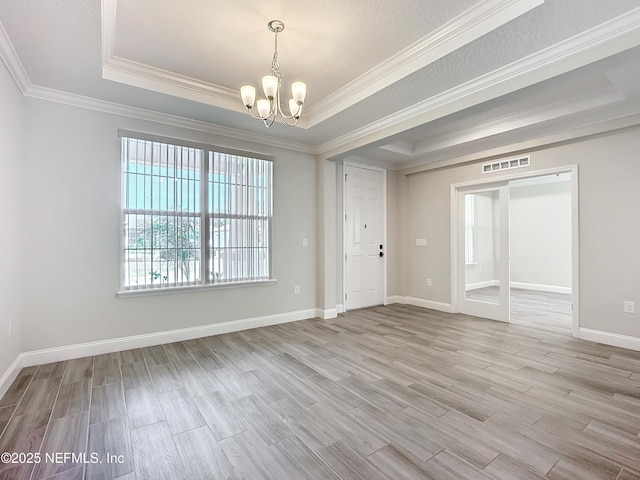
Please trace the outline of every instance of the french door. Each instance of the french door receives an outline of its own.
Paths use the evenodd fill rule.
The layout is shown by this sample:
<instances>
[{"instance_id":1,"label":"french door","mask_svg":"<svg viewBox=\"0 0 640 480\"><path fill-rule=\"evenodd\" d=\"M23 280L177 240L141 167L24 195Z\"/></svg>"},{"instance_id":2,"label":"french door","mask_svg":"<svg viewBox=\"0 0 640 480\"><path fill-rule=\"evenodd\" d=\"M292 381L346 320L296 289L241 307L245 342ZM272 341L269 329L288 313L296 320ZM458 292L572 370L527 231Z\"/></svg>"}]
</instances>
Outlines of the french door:
<instances>
[{"instance_id":1,"label":"french door","mask_svg":"<svg viewBox=\"0 0 640 480\"><path fill-rule=\"evenodd\" d=\"M464 190L458 190L457 196L458 212L457 279L458 308L461 313L507 322L509 318L509 196L508 185L504 183L487 187Z\"/></svg>"}]
</instances>

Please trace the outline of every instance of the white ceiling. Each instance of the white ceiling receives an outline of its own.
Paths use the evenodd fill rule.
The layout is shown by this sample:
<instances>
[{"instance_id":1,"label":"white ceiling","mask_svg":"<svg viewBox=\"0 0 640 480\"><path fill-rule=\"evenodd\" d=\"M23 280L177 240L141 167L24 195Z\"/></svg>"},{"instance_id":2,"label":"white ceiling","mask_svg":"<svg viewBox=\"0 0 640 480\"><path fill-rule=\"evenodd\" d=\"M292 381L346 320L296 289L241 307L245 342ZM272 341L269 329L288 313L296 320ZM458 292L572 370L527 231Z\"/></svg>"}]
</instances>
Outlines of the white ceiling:
<instances>
[{"instance_id":1,"label":"white ceiling","mask_svg":"<svg viewBox=\"0 0 640 480\"><path fill-rule=\"evenodd\" d=\"M442 160L562 132L575 132L600 124L631 125L640 111L640 15L637 0L362 0L353 3L336 0L272 0L264 3L251 0L20 0L0 0L0 55L25 94L110 111L128 110L129 114L190 125L229 135L252 138L333 158L351 158L395 168ZM309 90L301 125L294 129L275 124L268 130L244 111L237 90L244 82L256 84L269 71L274 39L265 24L276 17L286 24L279 38L279 58L285 85L304 79Z\"/></svg>"}]
</instances>

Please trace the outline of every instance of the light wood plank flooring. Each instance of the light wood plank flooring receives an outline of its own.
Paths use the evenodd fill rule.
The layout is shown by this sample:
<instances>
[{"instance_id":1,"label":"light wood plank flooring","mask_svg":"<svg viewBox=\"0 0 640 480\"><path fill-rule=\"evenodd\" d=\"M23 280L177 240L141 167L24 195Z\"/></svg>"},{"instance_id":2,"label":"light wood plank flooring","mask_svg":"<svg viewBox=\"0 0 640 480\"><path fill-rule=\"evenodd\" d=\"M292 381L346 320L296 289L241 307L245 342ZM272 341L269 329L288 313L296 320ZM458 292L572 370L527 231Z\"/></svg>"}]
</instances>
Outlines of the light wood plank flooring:
<instances>
[{"instance_id":1,"label":"light wood plank flooring","mask_svg":"<svg viewBox=\"0 0 640 480\"><path fill-rule=\"evenodd\" d=\"M640 479L640 353L577 340L560 334L459 315L446 314L409 306L392 305L351 312L331 321L311 320L24 369L0 404L0 452L41 452L40 464L0 464L0 479L120 479L124 480L199 479L541 479ZM86 453L87 459L59 458L57 462L45 461L45 454ZM91 463L94 454L102 463Z\"/></svg>"},{"instance_id":2,"label":"light wood plank flooring","mask_svg":"<svg viewBox=\"0 0 640 480\"><path fill-rule=\"evenodd\" d=\"M571 310L572 298L571 294L537 291L525 289L510 288L510 322L525 325L560 333L570 335L572 325ZM470 299L495 303L498 301L499 291L497 285L468 291L466 295Z\"/></svg>"}]
</instances>

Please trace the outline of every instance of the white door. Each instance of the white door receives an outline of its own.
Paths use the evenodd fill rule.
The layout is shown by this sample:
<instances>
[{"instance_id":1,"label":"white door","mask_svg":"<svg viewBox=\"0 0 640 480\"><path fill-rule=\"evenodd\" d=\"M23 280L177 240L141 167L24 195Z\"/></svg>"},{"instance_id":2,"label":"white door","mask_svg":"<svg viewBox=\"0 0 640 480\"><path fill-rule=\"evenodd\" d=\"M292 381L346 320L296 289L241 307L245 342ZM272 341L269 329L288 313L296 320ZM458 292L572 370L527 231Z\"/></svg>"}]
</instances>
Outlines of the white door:
<instances>
[{"instance_id":1,"label":"white door","mask_svg":"<svg viewBox=\"0 0 640 480\"><path fill-rule=\"evenodd\" d=\"M359 167L345 166L345 265L345 310L384 304L384 256L385 252L384 237L383 172Z\"/></svg>"},{"instance_id":2,"label":"white door","mask_svg":"<svg viewBox=\"0 0 640 480\"><path fill-rule=\"evenodd\" d=\"M458 192L458 282L458 306L461 313L507 322L509 320L509 199L508 185L496 186Z\"/></svg>"}]
</instances>

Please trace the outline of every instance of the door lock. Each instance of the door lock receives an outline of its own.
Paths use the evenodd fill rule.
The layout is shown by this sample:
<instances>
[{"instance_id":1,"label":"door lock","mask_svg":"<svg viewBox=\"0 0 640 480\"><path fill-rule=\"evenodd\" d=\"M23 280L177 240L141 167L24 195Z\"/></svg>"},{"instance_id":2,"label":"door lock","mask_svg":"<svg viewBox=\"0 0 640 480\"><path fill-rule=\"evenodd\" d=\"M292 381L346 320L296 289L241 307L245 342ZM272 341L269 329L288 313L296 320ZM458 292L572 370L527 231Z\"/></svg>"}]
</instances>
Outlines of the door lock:
<instances>
[{"instance_id":1,"label":"door lock","mask_svg":"<svg viewBox=\"0 0 640 480\"><path fill-rule=\"evenodd\" d=\"M382 257L384 256L384 253L383 252L379 252L379 256Z\"/></svg>"}]
</instances>

